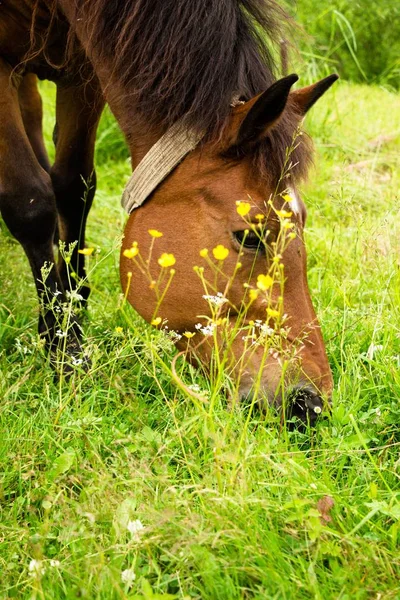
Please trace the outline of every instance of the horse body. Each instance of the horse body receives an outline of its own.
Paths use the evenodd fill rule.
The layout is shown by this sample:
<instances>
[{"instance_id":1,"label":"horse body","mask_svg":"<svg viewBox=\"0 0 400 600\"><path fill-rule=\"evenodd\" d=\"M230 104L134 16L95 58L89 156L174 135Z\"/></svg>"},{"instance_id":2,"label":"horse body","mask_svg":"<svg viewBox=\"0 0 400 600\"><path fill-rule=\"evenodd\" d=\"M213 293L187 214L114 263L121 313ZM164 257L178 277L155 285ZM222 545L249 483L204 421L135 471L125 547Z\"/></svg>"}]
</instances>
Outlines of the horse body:
<instances>
[{"instance_id":1,"label":"horse body","mask_svg":"<svg viewBox=\"0 0 400 600\"><path fill-rule=\"evenodd\" d=\"M0 22L0 78L2 91L0 129L1 160L0 165L0 207L3 218L11 232L23 246L30 263L41 303L61 306L66 300L65 292L75 285L68 275L65 263L60 262L58 269L54 265L53 240L57 237L69 244L79 240L79 247L83 247L85 222L94 195L95 179L93 160L95 133L104 102L98 83L87 60L78 49L78 59L66 69L64 63L69 26L61 14L54 14L46 3L26 0L8 0L1 5ZM42 109L40 96L37 89L37 77L56 81L57 88L56 127L55 131L56 157L54 165L50 167L42 136ZM51 347L57 347L57 320L53 310L43 309L39 322L39 332L44 335ZM79 349L80 327L73 318L69 342L71 352ZM83 258L75 247L72 258L73 267L79 277L85 277ZM51 271L46 275L41 271L45 264ZM84 287L80 292L83 298L89 292Z\"/></svg>"},{"instance_id":2,"label":"horse body","mask_svg":"<svg viewBox=\"0 0 400 600\"><path fill-rule=\"evenodd\" d=\"M106 98L127 139L134 169L161 136L178 121L202 137L203 141L150 196L147 203L130 216L125 234L124 251L136 240L145 249L149 228L158 226L164 234L160 247L179 256L179 270L162 310L173 328L191 331L205 307L193 271L200 247L222 244L243 255L243 273L229 291L231 307L239 307L243 299L243 283L255 284L255 278L269 269L268 253L250 252L232 245L232 236L245 227L235 211L236 202L251 198L251 216L262 213L268 226L275 227L274 213L283 208L282 199L289 182L293 190L308 168L309 150L305 141L293 144L294 136L307 109L326 91L336 78L329 78L304 90L289 92L294 79L289 77L273 85L272 58L260 29L273 38L283 14L273 0L154 0L116 1L96 0L8 0L2 3L0 18L0 82L3 95L0 107L0 209L7 226L24 248L30 262L40 298L51 298L52 310L43 310L38 330L54 346L56 323L53 304L62 303L72 283L64 263L50 269L44 284L42 266L54 264L53 241L55 235L68 244L79 240L71 261L79 279L84 277L84 257L77 250L83 247L85 223L95 190L93 159L95 131ZM306 390L307 398L322 404L322 395L329 396L332 383L322 338L308 292L302 232L305 210L299 199L293 220L299 234L282 256L286 277L283 306L290 320L289 346L302 334L305 338L295 372L285 383ZM53 80L57 83L56 158L50 169L41 134L41 106L36 87L36 76ZM148 321L154 314L152 298L142 277L123 256L121 263L121 280L131 302ZM274 401L282 369L278 359L268 359L262 369L262 384L270 401ZM260 359L254 351L248 364L242 396L251 388ZM79 347L80 327L73 318L68 337L70 353ZM255 301L246 319L265 319L265 303ZM244 352L240 334L233 345L234 361ZM210 348L203 343L199 358L209 361ZM232 109L231 102L238 95L242 105ZM226 316L235 325L235 309ZM286 172L290 147L290 172ZM225 264L228 271L233 268L228 259ZM273 288L274 301L281 297Z\"/></svg>"}]
</instances>

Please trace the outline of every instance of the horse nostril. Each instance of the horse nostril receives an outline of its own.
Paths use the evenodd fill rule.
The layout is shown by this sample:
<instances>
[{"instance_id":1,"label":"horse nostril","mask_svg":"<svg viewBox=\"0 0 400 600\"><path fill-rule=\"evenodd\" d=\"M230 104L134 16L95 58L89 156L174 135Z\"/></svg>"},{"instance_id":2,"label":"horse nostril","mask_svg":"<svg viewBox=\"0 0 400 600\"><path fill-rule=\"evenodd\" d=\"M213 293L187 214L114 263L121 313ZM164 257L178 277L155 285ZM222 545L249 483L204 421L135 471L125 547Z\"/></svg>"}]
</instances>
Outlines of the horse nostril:
<instances>
[{"instance_id":1,"label":"horse nostril","mask_svg":"<svg viewBox=\"0 0 400 600\"><path fill-rule=\"evenodd\" d=\"M319 394L310 388L304 387L299 387L294 389L288 394L286 408L287 418L290 419L296 417L306 424L315 425L317 419L322 412L323 408L323 400Z\"/></svg>"}]
</instances>

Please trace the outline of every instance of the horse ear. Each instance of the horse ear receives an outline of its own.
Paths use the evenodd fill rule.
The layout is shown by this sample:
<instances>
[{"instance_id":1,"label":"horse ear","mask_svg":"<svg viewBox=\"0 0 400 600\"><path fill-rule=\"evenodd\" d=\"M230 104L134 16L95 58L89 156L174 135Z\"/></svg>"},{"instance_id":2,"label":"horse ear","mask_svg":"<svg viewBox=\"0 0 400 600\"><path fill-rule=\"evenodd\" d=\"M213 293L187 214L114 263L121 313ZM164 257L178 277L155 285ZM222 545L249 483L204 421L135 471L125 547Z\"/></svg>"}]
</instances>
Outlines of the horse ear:
<instances>
[{"instance_id":1,"label":"horse ear","mask_svg":"<svg viewBox=\"0 0 400 600\"><path fill-rule=\"evenodd\" d=\"M264 136L267 130L278 120L285 108L291 87L298 79L298 75L292 74L277 81L273 84L264 92L247 102L241 108L240 113L245 112L246 114L240 125L232 145L238 149L254 143Z\"/></svg>"},{"instance_id":2,"label":"horse ear","mask_svg":"<svg viewBox=\"0 0 400 600\"><path fill-rule=\"evenodd\" d=\"M337 74L333 74L314 84L301 89L296 90L290 93L290 98L300 115L304 116L315 103L333 84L339 77Z\"/></svg>"}]
</instances>

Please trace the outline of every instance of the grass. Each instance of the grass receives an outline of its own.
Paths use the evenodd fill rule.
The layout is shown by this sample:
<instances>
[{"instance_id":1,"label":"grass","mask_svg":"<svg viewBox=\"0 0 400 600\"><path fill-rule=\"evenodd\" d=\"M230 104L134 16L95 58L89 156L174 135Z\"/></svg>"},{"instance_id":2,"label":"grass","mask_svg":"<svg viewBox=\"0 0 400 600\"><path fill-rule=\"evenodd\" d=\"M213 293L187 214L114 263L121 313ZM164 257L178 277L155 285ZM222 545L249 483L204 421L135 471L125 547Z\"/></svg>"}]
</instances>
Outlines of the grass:
<instances>
[{"instance_id":1,"label":"grass","mask_svg":"<svg viewBox=\"0 0 400 600\"><path fill-rule=\"evenodd\" d=\"M399 240L400 136L395 124L400 122L399 96L381 88L340 83L312 110L307 123L317 147L316 167L302 193L308 207L307 237L310 287L323 328L335 380L332 416L307 433L283 431L275 414L249 413L246 407L231 408L221 396L210 413L172 383L169 370L173 351L170 341L143 323L132 311L121 311L118 269L118 247L125 217L118 204L129 170L125 151L113 120L106 115L101 126L97 153L99 190L88 228L88 244L99 250L90 259L93 290L85 332L93 363L89 373L77 373L70 381L56 381L35 338L37 310L33 283L23 251L1 225L0 245L1 292L0 417L0 598L46 599L195 598L206 600L244 599L400 599L399 574L400 323ZM188 366L181 372L186 382L210 392L208 380ZM46 136L50 141L52 87L42 85L47 111ZM133 533L139 519L145 529Z\"/></svg>"},{"instance_id":2,"label":"grass","mask_svg":"<svg viewBox=\"0 0 400 600\"><path fill-rule=\"evenodd\" d=\"M380 0L378 4L373 0L333 0L327 4L317 0L287 0L288 9L294 12L296 21L302 25L305 33L300 41L301 53L305 59L309 73L315 75L315 71L325 70L329 73L335 71L348 80L390 85L399 90L400 78L400 42L398 34L392 24L400 18L400 6L397 0Z\"/></svg>"}]
</instances>

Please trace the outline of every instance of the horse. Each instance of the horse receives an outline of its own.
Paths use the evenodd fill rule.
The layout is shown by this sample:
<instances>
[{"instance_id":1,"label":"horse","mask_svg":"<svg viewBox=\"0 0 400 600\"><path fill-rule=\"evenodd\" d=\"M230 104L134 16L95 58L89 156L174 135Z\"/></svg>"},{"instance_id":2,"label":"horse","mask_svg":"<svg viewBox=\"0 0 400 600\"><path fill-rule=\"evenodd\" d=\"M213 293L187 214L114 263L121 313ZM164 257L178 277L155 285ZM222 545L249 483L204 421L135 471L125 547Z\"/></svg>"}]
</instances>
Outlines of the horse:
<instances>
[{"instance_id":1,"label":"horse","mask_svg":"<svg viewBox=\"0 0 400 600\"><path fill-rule=\"evenodd\" d=\"M275 77L272 44L278 42L288 17L275 0L95 0L4 0L0 11L0 78L2 93L0 108L0 210L5 223L27 253L42 308L39 319L39 331L53 353L59 346L59 313L85 277L85 223L95 194L96 180L93 158L96 130L105 102L109 104L126 139L134 172L122 198L129 215L121 251L121 281L126 298L145 319L157 326L161 321L176 333L177 347L209 366L216 334L188 348L193 337L222 320L233 335L229 353L233 376L240 376L239 397L248 397L258 380L258 393L270 404L281 405L286 391L300 418L314 420L332 394L332 377L321 332L308 290L303 232L307 211L297 189L311 162L310 142L300 129L305 114L337 79L335 74L304 88L291 90L298 76ZM37 78L56 82L55 164L50 165L43 142L41 101L37 86ZM243 332L255 327L274 332L285 318L284 350L295 349L295 359L285 373L279 351L266 354L264 344L253 344L249 353ZM80 352L82 331L77 317L71 315L62 348L72 356ZM228 286L220 290L216 278L212 290L221 305L216 316L203 283L218 273ZM53 241L72 246L72 254L55 264ZM158 277L175 264L161 297L154 293ZM291 234L290 243L277 252L283 229ZM90 289L85 283L78 296L83 303L87 301ZM139 262L138 251L147 255L145 273ZM159 269L156 280L147 281L147 274Z\"/></svg>"}]
</instances>

